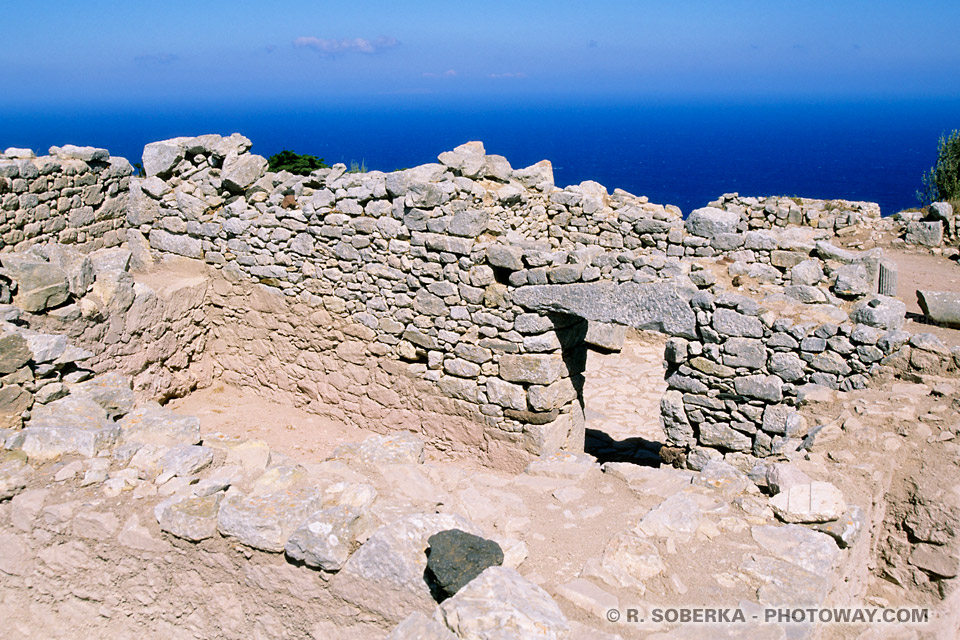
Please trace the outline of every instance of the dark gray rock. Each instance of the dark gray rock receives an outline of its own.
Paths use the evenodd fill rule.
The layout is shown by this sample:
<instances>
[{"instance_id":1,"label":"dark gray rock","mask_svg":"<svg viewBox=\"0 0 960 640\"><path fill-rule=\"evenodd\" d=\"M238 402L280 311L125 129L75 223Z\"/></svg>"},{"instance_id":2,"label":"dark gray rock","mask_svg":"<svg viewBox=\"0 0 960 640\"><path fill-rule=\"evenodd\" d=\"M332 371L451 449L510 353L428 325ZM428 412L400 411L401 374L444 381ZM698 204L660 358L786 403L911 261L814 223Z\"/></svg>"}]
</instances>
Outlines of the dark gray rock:
<instances>
[{"instance_id":1,"label":"dark gray rock","mask_svg":"<svg viewBox=\"0 0 960 640\"><path fill-rule=\"evenodd\" d=\"M759 319L755 317L742 314L731 309L721 308L714 313L713 322L713 327L719 334L736 337L762 338L763 334L763 326Z\"/></svg>"},{"instance_id":2,"label":"dark gray rock","mask_svg":"<svg viewBox=\"0 0 960 640\"><path fill-rule=\"evenodd\" d=\"M496 542L456 529L451 529L436 533L428 538L427 565L425 574L438 602L453 596L488 567L502 565L504 557L502 550Z\"/></svg>"}]
</instances>

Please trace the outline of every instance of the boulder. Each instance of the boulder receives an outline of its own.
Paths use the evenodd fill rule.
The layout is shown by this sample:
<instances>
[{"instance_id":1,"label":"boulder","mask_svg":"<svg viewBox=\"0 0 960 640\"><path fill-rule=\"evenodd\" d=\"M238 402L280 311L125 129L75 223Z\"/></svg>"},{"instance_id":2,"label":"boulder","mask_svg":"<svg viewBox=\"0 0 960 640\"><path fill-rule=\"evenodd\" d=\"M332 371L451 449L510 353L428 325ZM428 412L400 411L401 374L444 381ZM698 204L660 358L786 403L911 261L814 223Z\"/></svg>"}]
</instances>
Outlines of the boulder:
<instances>
[{"instance_id":1,"label":"boulder","mask_svg":"<svg viewBox=\"0 0 960 640\"><path fill-rule=\"evenodd\" d=\"M514 638L556 640L566 637L570 624L556 603L544 590L521 576L513 569L495 566L487 569L454 596L441 603L439 614L447 626L462 640L488 640L494 638Z\"/></svg>"},{"instance_id":2,"label":"boulder","mask_svg":"<svg viewBox=\"0 0 960 640\"><path fill-rule=\"evenodd\" d=\"M900 330L905 322L906 304L895 298L879 295L875 295L856 304L849 318L855 323L888 330Z\"/></svg>"},{"instance_id":3,"label":"boulder","mask_svg":"<svg viewBox=\"0 0 960 640\"><path fill-rule=\"evenodd\" d=\"M944 229L944 225L940 220L928 221L909 222L906 226L906 234L904 239L907 244L911 244L929 247L938 247L943 243Z\"/></svg>"},{"instance_id":4,"label":"boulder","mask_svg":"<svg viewBox=\"0 0 960 640\"><path fill-rule=\"evenodd\" d=\"M62 269L34 254L3 254L0 258L0 262L11 279L17 283L17 292L13 300L14 304L25 311L35 313L60 305L68 299L70 291L69 282L66 274Z\"/></svg>"},{"instance_id":5,"label":"boulder","mask_svg":"<svg viewBox=\"0 0 960 640\"><path fill-rule=\"evenodd\" d=\"M739 213L722 210L712 207L704 207L691 212L685 223L687 232L691 234L712 239L720 234L735 233L740 221Z\"/></svg>"},{"instance_id":6,"label":"boulder","mask_svg":"<svg viewBox=\"0 0 960 640\"><path fill-rule=\"evenodd\" d=\"M960 293L924 290L917 290L918 303L926 318L937 324L952 327L960 327Z\"/></svg>"},{"instance_id":7,"label":"boulder","mask_svg":"<svg viewBox=\"0 0 960 640\"><path fill-rule=\"evenodd\" d=\"M0 375L6 375L15 372L28 363L32 357L32 353L26 340L20 334L14 333L4 335L0 336Z\"/></svg>"},{"instance_id":8,"label":"boulder","mask_svg":"<svg viewBox=\"0 0 960 640\"><path fill-rule=\"evenodd\" d=\"M183 149L179 142L183 139L173 139L169 140L154 142L146 145L143 152L142 161L144 171L148 177L157 176L166 177L171 173L183 157Z\"/></svg>"},{"instance_id":9,"label":"boulder","mask_svg":"<svg viewBox=\"0 0 960 640\"><path fill-rule=\"evenodd\" d=\"M147 404L136 409L125 416L118 424L121 429L121 440L126 443L152 444L170 447L179 444L193 445L200 443L200 424L198 418L191 416L182 416L156 404Z\"/></svg>"},{"instance_id":10,"label":"boulder","mask_svg":"<svg viewBox=\"0 0 960 640\"><path fill-rule=\"evenodd\" d=\"M433 580L436 598L441 601L454 595L488 567L503 565L504 553L496 542L456 529L451 529L436 533L428 539L427 577Z\"/></svg>"},{"instance_id":11,"label":"boulder","mask_svg":"<svg viewBox=\"0 0 960 640\"><path fill-rule=\"evenodd\" d=\"M458 516L439 513L435 514L414 514L403 517L379 528L346 562L331 582L331 588L339 597L358 606L375 612L392 622L399 622L413 611L431 612L436 605L424 576L427 562L426 550L430 536L441 531L455 528L474 534L480 533L475 527Z\"/></svg>"},{"instance_id":12,"label":"boulder","mask_svg":"<svg viewBox=\"0 0 960 640\"><path fill-rule=\"evenodd\" d=\"M374 436L359 443L347 443L340 445L335 451L332 458L349 461L353 461L368 465L377 466L388 464L418 464L424 462L424 440L411 432L400 432L395 434L383 436Z\"/></svg>"},{"instance_id":13,"label":"boulder","mask_svg":"<svg viewBox=\"0 0 960 640\"><path fill-rule=\"evenodd\" d=\"M365 511L351 506L336 506L316 512L307 518L292 534L287 541L284 548L286 555L307 565L331 572L339 571L373 524Z\"/></svg>"},{"instance_id":14,"label":"boulder","mask_svg":"<svg viewBox=\"0 0 960 640\"><path fill-rule=\"evenodd\" d=\"M187 498L171 503L161 503L155 510L156 516L161 529L177 537L195 542L216 536L218 523L217 516L223 493L216 493L208 496Z\"/></svg>"},{"instance_id":15,"label":"boulder","mask_svg":"<svg viewBox=\"0 0 960 640\"><path fill-rule=\"evenodd\" d=\"M268 166L268 161L261 156L252 154L243 154L236 156L232 155L227 157L224 162L221 177L224 188L234 192L243 192L264 176Z\"/></svg>"},{"instance_id":16,"label":"boulder","mask_svg":"<svg viewBox=\"0 0 960 640\"><path fill-rule=\"evenodd\" d=\"M238 492L228 494L221 504L217 518L217 529L222 535L236 538L241 543L260 550L279 553L283 552L288 539L307 517L322 505L322 494L314 487L303 484L296 484L277 491L247 495Z\"/></svg>"}]
</instances>

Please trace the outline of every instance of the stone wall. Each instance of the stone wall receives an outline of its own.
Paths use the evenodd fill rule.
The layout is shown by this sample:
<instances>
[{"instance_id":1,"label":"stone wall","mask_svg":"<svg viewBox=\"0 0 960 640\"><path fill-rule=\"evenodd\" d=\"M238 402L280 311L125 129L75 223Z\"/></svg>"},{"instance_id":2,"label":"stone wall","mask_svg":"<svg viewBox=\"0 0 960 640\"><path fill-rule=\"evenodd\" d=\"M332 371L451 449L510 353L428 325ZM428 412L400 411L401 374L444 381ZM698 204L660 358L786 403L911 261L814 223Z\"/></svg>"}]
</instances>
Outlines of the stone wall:
<instances>
[{"instance_id":1,"label":"stone wall","mask_svg":"<svg viewBox=\"0 0 960 640\"><path fill-rule=\"evenodd\" d=\"M67 145L63 147L51 147L48 156L36 157L32 151L10 148L0 158L0 251L22 250L29 246L51 242L75 245L84 252L117 245L123 242L129 182L133 169L126 159L109 156L107 150Z\"/></svg>"},{"instance_id":2,"label":"stone wall","mask_svg":"<svg viewBox=\"0 0 960 640\"><path fill-rule=\"evenodd\" d=\"M380 431L406 429L421 432L435 448L507 462L517 452L537 455L559 448L583 448L582 374L588 347L617 348L618 325L673 335L667 350L669 392L662 406L669 443L688 449L698 445L767 455L804 430L790 417L804 384L860 389L881 364L908 370L954 371L954 354L934 340L897 333L904 310L875 294L882 253L843 251L830 243L837 230L878 217L877 208L860 203L726 196L683 221L678 209L591 182L558 189L548 161L515 171L504 157L486 154L481 143L468 143L439 156L440 162L397 172L347 173L343 164L305 176L266 172L266 159L249 153L250 140L237 135L181 138L149 144L144 151L145 179L125 178L115 185L129 248L124 260L147 273L160 262L186 258L207 263L203 274L188 275L184 290L138 282L124 269L98 277L100 298L117 301L116 309L76 291L77 309L52 314L66 324L95 355L94 366L117 358L141 391L167 398L218 378ZM727 292L717 281L722 267L735 279L742 277L779 287L761 304ZM96 151L75 150L108 167L129 166ZM45 282L15 291L47 293ZM10 167L40 161L19 158Z\"/></svg>"},{"instance_id":3,"label":"stone wall","mask_svg":"<svg viewBox=\"0 0 960 640\"><path fill-rule=\"evenodd\" d=\"M780 196L758 197L742 197L735 193L728 193L713 201L708 206L737 213L750 229L766 229L791 226L804 226L830 230L836 233L842 233L847 228L880 219L881 211L877 203L858 201L838 200L824 200L807 198Z\"/></svg>"}]
</instances>

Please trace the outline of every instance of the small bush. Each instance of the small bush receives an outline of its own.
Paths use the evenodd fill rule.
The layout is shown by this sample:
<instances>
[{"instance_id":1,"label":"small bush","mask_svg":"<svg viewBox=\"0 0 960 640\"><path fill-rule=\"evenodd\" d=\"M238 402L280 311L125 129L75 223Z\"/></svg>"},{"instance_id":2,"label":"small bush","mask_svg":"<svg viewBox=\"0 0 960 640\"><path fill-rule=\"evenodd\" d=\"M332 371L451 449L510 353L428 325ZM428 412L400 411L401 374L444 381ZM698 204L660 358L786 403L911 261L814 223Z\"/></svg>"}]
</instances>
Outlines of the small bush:
<instances>
[{"instance_id":1,"label":"small bush","mask_svg":"<svg viewBox=\"0 0 960 640\"><path fill-rule=\"evenodd\" d=\"M933 202L944 201L951 201L960 199L960 131L954 130L949 136L941 135L938 146L938 156L936 165L926 172L922 178L924 189L916 193L922 205L926 206Z\"/></svg>"},{"instance_id":2,"label":"small bush","mask_svg":"<svg viewBox=\"0 0 960 640\"><path fill-rule=\"evenodd\" d=\"M268 160L268 166L269 170L274 172L285 171L298 175L308 175L317 169L328 168L322 159L315 156L298 154L292 151L286 149L272 156Z\"/></svg>"}]
</instances>

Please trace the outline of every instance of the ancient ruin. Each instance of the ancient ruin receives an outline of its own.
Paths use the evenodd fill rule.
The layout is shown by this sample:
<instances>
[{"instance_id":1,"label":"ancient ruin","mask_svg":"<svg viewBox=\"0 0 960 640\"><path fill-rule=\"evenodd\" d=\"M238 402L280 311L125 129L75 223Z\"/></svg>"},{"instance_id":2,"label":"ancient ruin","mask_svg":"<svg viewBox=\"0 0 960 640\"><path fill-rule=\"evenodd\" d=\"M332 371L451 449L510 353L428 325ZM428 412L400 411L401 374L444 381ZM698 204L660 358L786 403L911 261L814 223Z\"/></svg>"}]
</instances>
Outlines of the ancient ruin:
<instances>
[{"instance_id":1,"label":"ancient ruin","mask_svg":"<svg viewBox=\"0 0 960 640\"><path fill-rule=\"evenodd\" d=\"M438 162L400 171L349 173L342 164L305 176L270 172L247 138L238 134L171 139L146 145L141 178L127 161L90 147L52 147L47 157L12 148L0 157L0 444L0 577L0 608L21 634L66 637L79 625L95 636L159 632L165 637L577 638L702 637L703 626L615 620L607 612L660 607L736 607L761 614L757 625L715 628L734 637L862 637L871 627L763 620L764 607L926 607L930 619L908 628L924 637L956 631L960 498L956 478L960 359L958 294L925 284L915 313L891 250L916 252L955 270L956 215L949 203L885 219L873 203L727 195L683 218L679 209L591 182L558 189L548 160L520 170L474 141L439 155ZM248 427L289 409L359 435L348 441L311 428L297 432L297 450L322 437L337 440L317 456L281 454L269 440L207 430L203 420L174 409L179 402L213 406L216 393L257 399L259 411L242 417ZM429 537L454 529L498 543L501 559L443 599L425 578Z\"/></svg>"}]
</instances>

